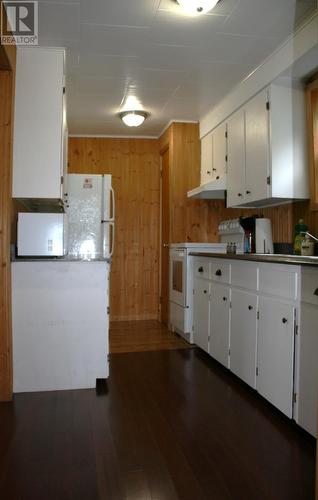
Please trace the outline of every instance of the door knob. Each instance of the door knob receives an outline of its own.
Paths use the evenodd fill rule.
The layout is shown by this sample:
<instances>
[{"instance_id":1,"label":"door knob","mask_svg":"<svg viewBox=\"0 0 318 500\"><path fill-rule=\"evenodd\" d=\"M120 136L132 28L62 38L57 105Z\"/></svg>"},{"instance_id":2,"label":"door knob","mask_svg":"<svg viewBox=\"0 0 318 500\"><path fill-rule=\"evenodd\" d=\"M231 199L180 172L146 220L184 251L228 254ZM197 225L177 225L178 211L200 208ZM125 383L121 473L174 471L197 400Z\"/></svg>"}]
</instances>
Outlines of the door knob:
<instances>
[{"instance_id":1,"label":"door knob","mask_svg":"<svg viewBox=\"0 0 318 500\"><path fill-rule=\"evenodd\" d=\"M283 318L282 321L285 325L288 321L286 318Z\"/></svg>"},{"instance_id":2,"label":"door knob","mask_svg":"<svg viewBox=\"0 0 318 500\"><path fill-rule=\"evenodd\" d=\"M215 273L216 276L222 276L222 272L221 269L218 269Z\"/></svg>"},{"instance_id":3,"label":"door knob","mask_svg":"<svg viewBox=\"0 0 318 500\"><path fill-rule=\"evenodd\" d=\"M253 308L253 306L249 305L248 308L250 310L254 309Z\"/></svg>"},{"instance_id":4,"label":"door knob","mask_svg":"<svg viewBox=\"0 0 318 500\"><path fill-rule=\"evenodd\" d=\"M318 288L316 288L315 292L314 290L314 295L317 296L318 296Z\"/></svg>"}]
</instances>

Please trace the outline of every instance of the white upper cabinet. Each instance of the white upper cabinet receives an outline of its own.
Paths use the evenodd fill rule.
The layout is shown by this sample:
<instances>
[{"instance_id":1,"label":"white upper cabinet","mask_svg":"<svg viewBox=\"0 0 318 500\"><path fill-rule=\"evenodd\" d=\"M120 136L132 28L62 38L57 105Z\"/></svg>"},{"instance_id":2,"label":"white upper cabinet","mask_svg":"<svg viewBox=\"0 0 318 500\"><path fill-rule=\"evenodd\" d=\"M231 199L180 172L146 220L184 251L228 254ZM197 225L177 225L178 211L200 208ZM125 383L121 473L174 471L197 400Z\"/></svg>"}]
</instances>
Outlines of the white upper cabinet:
<instances>
[{"instance_id":1,"label":"white upper cabinet","mask_svg":"<svg viewBox=\"0 0 318 500\"><path fill-rule=\"evenodd\" d=\"M224 176L226 172L226 163L227 147L226 136L227 128L226 123L223 123L201 140L201 185L214 180L218 180Z\"/></svg>"},{"instance_id":2,"label":"white upper cabinet","mask_svg":"<svg viewBox=\"0 0 318 500\"><path fill-rule=\"evenodd\" d=\"M212 154L213 142L212 133L210 133L201 140L201 185L212 180L212 160L213 152Z\"/></svg>"},{"instance_id":3,"label":"white upper cabinet","mask_svg":"<svg viewBox=\"0 0 318 500\"><path fill-rule=\"evenodd\" d=\"M228 184L227 207L261 207L279 204L291 200L308 199L309 195L306 137L305 101L304 90L273 84L253 98L228 120Z\"/></svg>"},{"instance_id":4,"label":"white upper cabinet","mask_svg":"<svg viewBox=\"0 0 318 500\"><path fill-rule=\"evenodd\" d=\"M228 122L228 167L227 190L227 205L230 207L241 204L244 198L245 184L245 113L243 109L241 109L231 116Z\"/></svg>"},{"instance_id":5,"label":"white upper cabinet","mask_svg":"<svg viewBox=\"0 0 318 500\"><path fill-rule=\"evenodd\" d=\"M222 177L226 174L227 166L227 127L226 123L221 123L212 133L213 141L212 160L212 165L213 179L217 180Z\"/></svg>"},{"instance_id":6,"label":"white upper cabinet","mask_svg":"<svg viewBox=\"0 0 318 500\"><path fill-rule=\"evenodd\" d=\"M64 50L52 48L22 48L18 47L17 54L14 131L13 156L13 198L28 199L43 199L58 200L63 198L63 179L65 175L67 160L66 156L67 152L66 142L67 134L64 92Z\"/></svg>"}]
</instances>

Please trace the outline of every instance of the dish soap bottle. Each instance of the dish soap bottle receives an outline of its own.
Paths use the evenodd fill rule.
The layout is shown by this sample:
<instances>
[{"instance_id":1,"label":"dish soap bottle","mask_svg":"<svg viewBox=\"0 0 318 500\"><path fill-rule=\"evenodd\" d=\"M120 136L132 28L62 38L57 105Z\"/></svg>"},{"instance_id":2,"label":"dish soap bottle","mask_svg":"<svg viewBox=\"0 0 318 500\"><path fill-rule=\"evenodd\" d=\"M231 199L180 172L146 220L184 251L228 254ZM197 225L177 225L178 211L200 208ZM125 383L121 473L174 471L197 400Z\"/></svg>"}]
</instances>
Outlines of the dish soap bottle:
<instances>
[{"instance_id":1,"label":"dish soap bottle","mask_svg":"<svg viewBox=\"0 0 318 500\"><path fill-rule=\"evenodd\" d=\"M301 255L301 249L302 243L305 238L305 234L303 233L306 233L309 227L305 224L303 219L299 219L298 223L295 226L295 231L294 250L294 254L297 255Z\"/></svg>"}]
</instances>

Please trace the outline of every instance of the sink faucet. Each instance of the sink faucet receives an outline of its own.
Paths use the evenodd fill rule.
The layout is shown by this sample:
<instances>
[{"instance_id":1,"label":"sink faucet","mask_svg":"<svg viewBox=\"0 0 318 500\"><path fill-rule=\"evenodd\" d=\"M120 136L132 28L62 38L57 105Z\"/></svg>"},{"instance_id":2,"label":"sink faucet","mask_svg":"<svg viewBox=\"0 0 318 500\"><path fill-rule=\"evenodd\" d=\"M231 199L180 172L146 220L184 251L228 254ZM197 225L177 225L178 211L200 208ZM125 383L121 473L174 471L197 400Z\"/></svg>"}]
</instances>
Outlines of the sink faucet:
<instances>
[{"instance_id":1,"label":"sink faucet","mask_svg":"<svg viewBox=\"0 0 318 500\"><path fill-rule=\"evenodd\" d=\"M315 241L318 242L318 238L313 235L310 233L306 231L307 232L302 232L300 233L306 236L309 236L311 238Z\"/></svg>"}]
</instances>

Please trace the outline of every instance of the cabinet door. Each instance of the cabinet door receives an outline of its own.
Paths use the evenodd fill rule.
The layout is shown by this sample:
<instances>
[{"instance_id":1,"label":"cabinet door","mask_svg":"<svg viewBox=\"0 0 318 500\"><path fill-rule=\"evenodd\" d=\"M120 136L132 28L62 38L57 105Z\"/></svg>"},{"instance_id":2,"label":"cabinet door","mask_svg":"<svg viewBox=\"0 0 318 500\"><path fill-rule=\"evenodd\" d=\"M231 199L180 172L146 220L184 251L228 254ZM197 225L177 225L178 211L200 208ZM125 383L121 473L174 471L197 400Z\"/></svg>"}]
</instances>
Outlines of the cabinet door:
<instances>
[{"instance_id":1,"label":"cabinet door","mask_svg":"<svg viewBox=\"0 0 318 500\"><path fill-rule=\"evenodd\" d=\"M201 139L201 184L205 183L212 180L213 176L212 165L212 156L213 140L212 133L211 133Z\"/></svg>"},{"instance_id":2,"label":"cabinet door","mask_svg":"<svg viewBox=\"0 0 318 500\"><path fill-rule=\"evenodd\" d=\"M318 307L311 304L302 303L301 310L301 322L299 336L299 341L298 392L297 398L298 402L298 412L296 420L298 424L313 435L317 436L317 419L318 397L318 329Z\"/></svg>"},{"instance_id":3,"label":"cabinet door","mask_svg":"<svg viewBox=\"0 0 318 500\"><path fill-rule=\"evenodd\" d=\"M227 128L225 123L219 126L214 130L213 135L213 147L212 156L213 160L212 163L212 167L213 177L216 179L220 178L224 176L226 172L226 161L227 149L226 132Z\"/></svg>"},{"instance_id":4,"label":"cabinet door","mask_svg":"<svg viewBox=\"0 0 318 500\"><path fill-rule=\"evenodd\" d=\"M294 339L294 319L295 309L293 305L284 303L272 298L260 297L259 302L259 320L258 343L258 365L257 388L258 392L290 418L292 417L293 379Z\"/></svg>"},{"instance_id":5,"label":"cabinet door","mask_svg":"<svg viewBox=\"0 0 318 500\"><path fill-rule=\"evenodd\" d=\"M216 284L212 284L211 289L211 307L210 330L210 355L222 364L227 367L229 366L229 344L230 300L230 290L228 286Z\"/></svg>"},{"instance_id":6,"label":"cabinet door","mask_svg":"<svg viewBox=\"0 0 318 500\"><path fill-rule=\"evenodd\" d=\"M14 120L13 165L13 198L61 199L62 133L63 125L63 89L64 51L60 49L39 48L32 50L23 47L18 50L17 54L15 115Z\"/></svg>"},{"instance_id":7,"label":"cabinet door","mask_svg":"<svg viewBox=\"0 0 318 500\"><path fill-rule=\"evenodd\" d=\"M194 340L195 344L206 352L209 352L209 338L210 316L210 284L208 281L197 278L195 278L194 283L194 299L193 303L194 319Z\"/></svg>"},{"instance_id":8,"label":"cabinet door","mask_svg":"<svg viewBox=\"0 0 318 500\"><path fill-rule=\"evenodd\" d=\"M245 135L244 110L240 109L229 119L228 124L228 176L227 180L228 184L227 189L227 206L230 207L239 205L244 202L245 186Z\"/></svg>"},{"instance_id":9,"label":"cabinet door","mask_svg":"<svg viewBox=\"0 0 318 500\"><path fill-rule=\"evenodd\" d=\"M245 203L253 202L253 201L266 199L269 195L269 186L267 183L267 178L269 174L269 112L267 108L268 95L267 91L263 91L256 96L245 105L245 123L246 145L246 172L245 195Z\"/></svg>"},{"instance_id":10,"label":"cabinet door","mask_svg":"<svg viewBox=\"0 0 318 500\"><path fill-rule=\"evenodd\" d=\"M256 348L257 326L257 298L256 294L250 293L242 290L232 289L231 304L232 302L231 317L230 342L230 369L246 383L255 388L256 382Z\"/></svg>"}]
</instances>

